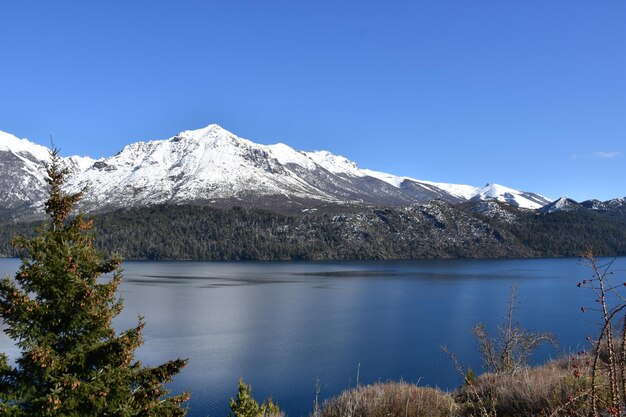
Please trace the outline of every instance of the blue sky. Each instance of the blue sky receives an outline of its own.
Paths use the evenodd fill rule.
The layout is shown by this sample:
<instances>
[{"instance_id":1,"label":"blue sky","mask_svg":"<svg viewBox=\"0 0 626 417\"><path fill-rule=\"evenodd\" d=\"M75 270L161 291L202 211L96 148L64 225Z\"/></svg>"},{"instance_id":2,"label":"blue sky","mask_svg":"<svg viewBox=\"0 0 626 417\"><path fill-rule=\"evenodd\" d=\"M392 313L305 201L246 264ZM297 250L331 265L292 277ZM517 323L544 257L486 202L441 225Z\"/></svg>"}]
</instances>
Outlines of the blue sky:
<instances>
[{"instance_id":1,"label":"blue sky","mask_svg":"<svg viewBox=\"0 0 626 417\"><path fill-rule=\"evenodd\" d=\"M626 2L621 0L415 1L374 2L320 1L27 1L0 1L0 129L47 145L51 134L63 153L108 157L133 141L168 138L181 131L216 123L238 135L264 144L283 142L302 150L327 149L356 161L359 166L422 179L478 185L494 182L555 197L566 195L576 199L626 197Z\"/></svg>"}]
</instances>

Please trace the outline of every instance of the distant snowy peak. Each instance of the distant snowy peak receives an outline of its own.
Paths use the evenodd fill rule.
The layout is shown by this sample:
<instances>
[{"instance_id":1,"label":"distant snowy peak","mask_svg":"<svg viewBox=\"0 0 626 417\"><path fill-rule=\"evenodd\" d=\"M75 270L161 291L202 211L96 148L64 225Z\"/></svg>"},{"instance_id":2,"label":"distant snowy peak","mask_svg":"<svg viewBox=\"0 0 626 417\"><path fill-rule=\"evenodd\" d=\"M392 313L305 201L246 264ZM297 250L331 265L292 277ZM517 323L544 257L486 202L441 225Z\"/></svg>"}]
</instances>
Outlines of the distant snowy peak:
<instances>
[{"instance_id":1,"label":"distant snowy peak","mask_svg":"<svg viewBox=\"0 0 626 417\"><path fill-rule=\"evenodd\" d=\"M569 211L581 209L588 209L596 211L622 210L626 210L626 197L622 198L617 198L605 201L601 201L596 199L587 200L580 203L572 199L566 197L562 197L540 209L542 211L552 213L558 211Z\"/></svg>"},{"instance_id":2,"label":"distant snowy peak","mask_svg":"<svg viewBox=\"0 0 626 417\"><path fill-rule=\"evenodd\" d=\"M523 208L538 209L551 202L545 197L538 194L521 191L510 188L497 184L486 184L484 187L480 188L476 194L470 199L475 200L486 200L493 199L498 201L505 202L511 205Z\"/></svg>"},{"instance_id":3,"label":"distant snowy peak","mask_svg":"<svg viewBox=\"0 0 626 417\"><path fill-rule=\"evenodd\" d=\"M620 209L625 210L626 208L626 197L622 197L624 198L617 198L609 200L605 202L607 209Z\"/></svg>"},{"instance_id":4,"label":"distant snowy peak","mask_svg":"<svg viewBox=\"0 0 626 417\"><path fill-rule=\"evenodd\" d=\"M379 179L399 188L407 185L407 183L415 183L424 186L430 186L448 193L463 200L494 200L504 202L517 207L532 209L537 209L549 203L549 199L541 195L517 190L496 184L488 184L481 188L469 185L444 183L413 179L413 178L397 176L381 172L369 170L362 170L365 174Z\"/></svg>"},{"instance_id":5,"label":"distant snowy peak","mask_svg":"<svg viewBox=\"0 0 626 417\"><path fill-rule=\"evenodd\" d=\"M540 210L547 213L552 213L558 211L570 211L578 209L584 206L573 200L566 197L560 197L560 198L544 206Z\"/></svg>"},{"instance_id":6,"label":"distant snowy peak","mask_svg":"<svg viewBox=\"0 0 626 417\"><path fill-rule=\"evenodd\" d=\"M609 209L610 203L616 201L620 199L612 200L610 200L606 202L602 202L602 201L595 199L591 199L593 200L587 200L579 204L583 206L583 207L588 208L594 210L598 210L600 211Z\"/></svg>"}]
</instances>

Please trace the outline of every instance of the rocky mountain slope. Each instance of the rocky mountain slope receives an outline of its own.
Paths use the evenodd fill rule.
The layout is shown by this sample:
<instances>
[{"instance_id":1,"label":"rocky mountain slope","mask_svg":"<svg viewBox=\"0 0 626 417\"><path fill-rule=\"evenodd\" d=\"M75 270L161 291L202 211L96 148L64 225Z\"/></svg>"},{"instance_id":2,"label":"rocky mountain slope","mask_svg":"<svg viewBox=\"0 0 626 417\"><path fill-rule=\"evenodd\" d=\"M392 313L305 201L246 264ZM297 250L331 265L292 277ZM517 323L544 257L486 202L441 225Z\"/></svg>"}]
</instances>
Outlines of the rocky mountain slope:
<instances>
[{"instance_id":1,"label":"rocky mountain slope","mask_svg":"<svg viewBox=\"0 0 626 417\"><path fill-rule=\"evenodd\" d=\"M132 143L113 156L97 160L86 157L65 157L65 163L74 171L67 188L72 191L85 190L82 208L87 211L109 211L121 208L148 206L158 204L192 204L219 207L239 206L297 211L328 206L403 206L437 199L453 203L490 200L502 201L518 207L536 209L551 201L535 193L516 190L495 184L480 187L424 181L360 168L352 161L326 151L306 152L298 151L284 144L262 145L240 138L216 125L210 125L201 129L183 132L169 139ZM47 148L0 131L0 213L14 217L22 217L37 212L41 207L46 187L42 167L49 158Z\"/></svg>"}]
</instances>

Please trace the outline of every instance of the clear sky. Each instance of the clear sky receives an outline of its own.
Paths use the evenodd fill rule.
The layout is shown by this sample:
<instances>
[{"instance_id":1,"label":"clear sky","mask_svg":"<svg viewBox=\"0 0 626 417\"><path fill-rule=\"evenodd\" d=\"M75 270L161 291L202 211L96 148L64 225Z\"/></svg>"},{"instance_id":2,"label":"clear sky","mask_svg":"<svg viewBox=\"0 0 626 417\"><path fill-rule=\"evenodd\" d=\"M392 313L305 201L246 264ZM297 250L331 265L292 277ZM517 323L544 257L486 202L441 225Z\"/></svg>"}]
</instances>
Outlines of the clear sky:
<instances>
[{"instance_id":1,"label":"clear sky","mask_svg":"<svg viewBox=\"0 0 626 417\"><path fill-rule=\"evenodd\" d=\"M65 155L110 156L133 141L168 138L181 131L217 123L236 134L263 144L282 142L301 150L325 149L357 161L358 166L421 179L479 185L494 182L556 198L564 194L574 199L626 197L626 0L556 0L304 1L193 1L23 1L0 1L0 129L48 146L50 134Z\"/></svg>"}]
</instances>

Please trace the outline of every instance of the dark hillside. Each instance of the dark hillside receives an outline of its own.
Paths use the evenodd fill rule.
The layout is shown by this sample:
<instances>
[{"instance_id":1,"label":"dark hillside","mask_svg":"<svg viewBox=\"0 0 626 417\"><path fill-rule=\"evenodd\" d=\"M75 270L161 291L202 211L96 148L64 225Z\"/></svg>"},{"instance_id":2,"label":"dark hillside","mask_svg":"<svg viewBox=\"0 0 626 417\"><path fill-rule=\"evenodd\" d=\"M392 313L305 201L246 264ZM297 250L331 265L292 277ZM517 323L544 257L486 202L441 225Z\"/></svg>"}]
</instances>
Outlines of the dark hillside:
<instances>
[{"instance_id":1,"label":"dark hillside","mask_svg":"<svg viewBox=\"0 0 626 417\"><path fill-rule=\"evenodd\" d=\"M549 213L519 209L497 202L474 202L455 205L440 200L402 208L371 208L353 212L283 214L248 208L219 209L202 206L174 206L162 205L121 210L98 215L95 219L98 234L97 245L102 249L119 253L127 259L280 260L331 260L449 258L576 256L588 249L599 255L626 255L626 212L622 210L595 210L587 208ZM8 243L12 235L28 233L34 224L6 222L0 226L0 253L6 256L16 255Z\"/></svg>"}]
</instances>

